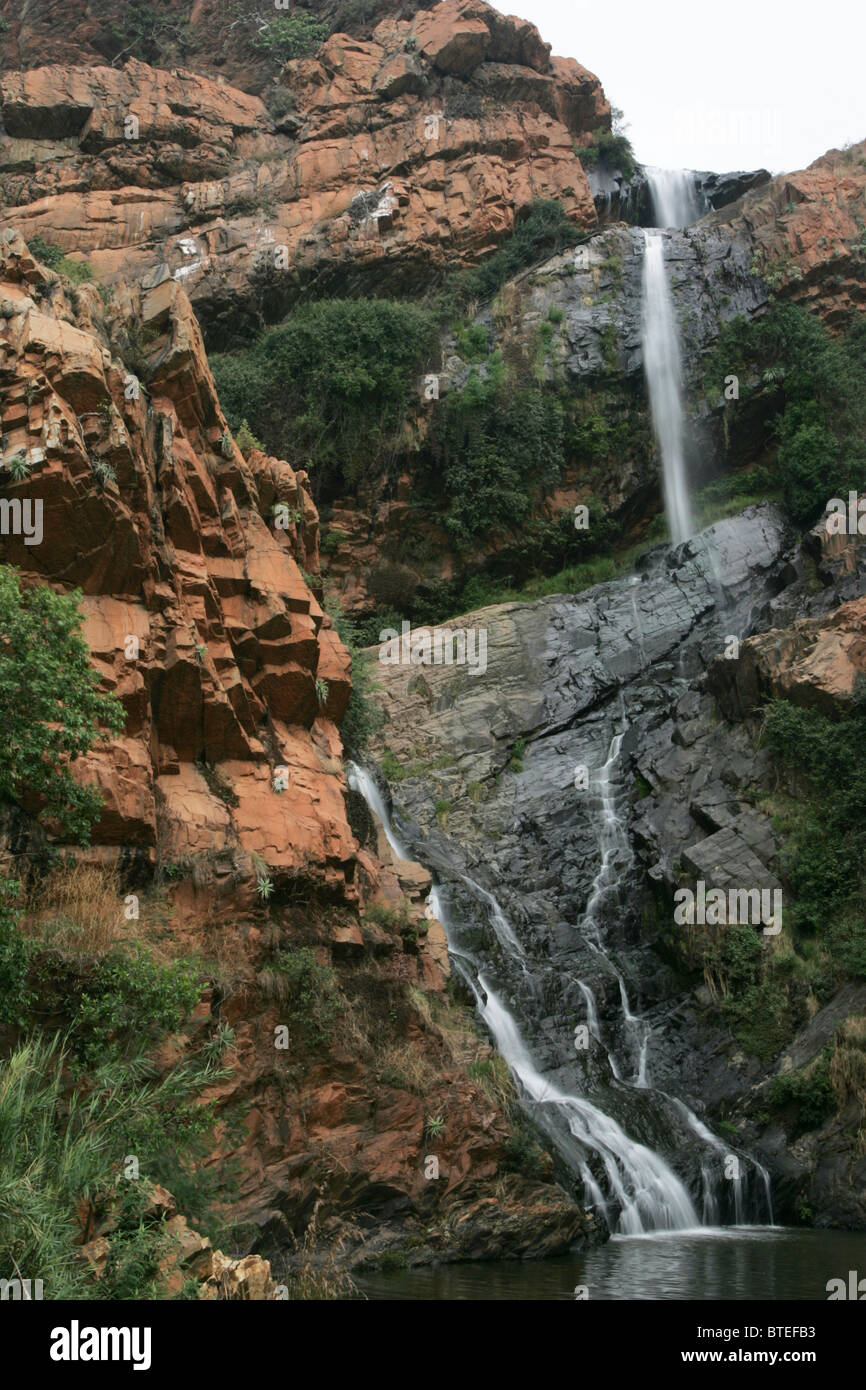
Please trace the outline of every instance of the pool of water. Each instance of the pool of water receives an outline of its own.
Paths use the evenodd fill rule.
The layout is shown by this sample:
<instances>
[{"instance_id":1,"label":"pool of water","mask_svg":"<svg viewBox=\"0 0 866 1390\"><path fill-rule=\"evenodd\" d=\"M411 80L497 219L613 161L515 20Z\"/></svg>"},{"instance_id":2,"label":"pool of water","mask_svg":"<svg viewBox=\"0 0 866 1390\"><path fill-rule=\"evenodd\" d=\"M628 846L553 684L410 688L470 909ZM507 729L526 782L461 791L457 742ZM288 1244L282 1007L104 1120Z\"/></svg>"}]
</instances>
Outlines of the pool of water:
<instances>
[{"instance_id":1,"label":"pool of water","mask_svg":"<svg viewBox=\"0 0 866 1390\"><path fill-rule=\"evenodd\" d=\"M475 1263L390 1271L357 1279L368 1299L449 1300L573 1300L577 1288L584 1287L590 1300L806 1300L827 1301L827 1280L847 1277L850 1269L866 1279L866 1233L800 1230L774 1227L742 1227L683 1231L635 1237L617 1237L591 1251L543 1261Z\"/></svg>"}]
</instances>

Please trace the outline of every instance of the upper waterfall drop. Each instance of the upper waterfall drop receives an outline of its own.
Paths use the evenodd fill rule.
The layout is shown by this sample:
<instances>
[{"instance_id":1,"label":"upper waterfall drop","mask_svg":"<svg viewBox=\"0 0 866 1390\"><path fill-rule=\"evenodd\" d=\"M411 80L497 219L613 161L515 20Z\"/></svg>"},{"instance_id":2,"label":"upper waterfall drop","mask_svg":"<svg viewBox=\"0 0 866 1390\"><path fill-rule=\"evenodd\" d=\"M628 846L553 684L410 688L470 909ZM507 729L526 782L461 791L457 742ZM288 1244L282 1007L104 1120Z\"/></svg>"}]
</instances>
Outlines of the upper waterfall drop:
<instances>
[{"instance_id":1,"label":"upper waterfall drop","mask_svg":"<svg viewBox=\"0 0 866 1390\"><path fill-rule=\"evenodd\" d=\"M650 191L656 226L660 228L684 228L702 216L707 209L706 201L699 191L694 173L688 170L674 170L646 167L645 172Z\"/></svg>"},{"instance_id":2,"label":"upper waterfall drop","mask_svg":"<svg viewBox=\"0 0 866 1390\"><path fill-rule=\"evenodd\" d=\"M688 493L683 442L684 416L682 401L682 375L678 328L664 259L664 235L658 231L644 230L644 243L642 325L642 348L653 423L662 458L664 500L673 544L681 544L693 534L694 528Z\"/></svg>"}]
</instances>

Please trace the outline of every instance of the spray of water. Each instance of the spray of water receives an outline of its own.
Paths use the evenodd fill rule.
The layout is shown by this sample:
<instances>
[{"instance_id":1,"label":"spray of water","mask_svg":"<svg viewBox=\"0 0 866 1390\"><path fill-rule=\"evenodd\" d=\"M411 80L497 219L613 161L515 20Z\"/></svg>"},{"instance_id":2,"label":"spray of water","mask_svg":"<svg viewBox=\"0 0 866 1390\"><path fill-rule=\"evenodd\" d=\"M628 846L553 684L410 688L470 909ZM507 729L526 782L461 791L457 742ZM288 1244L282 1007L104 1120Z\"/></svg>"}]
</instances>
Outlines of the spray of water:
<instances>
[{"instance_id":1,"label":"spray of water","mask_svg":"<svg viewBox=\"0 0 866 1390\"><path fill-rule=\"evenodd\" d=\"M669 170L647 167L645 171L650 189L656 226L664 228L684 228L699 218L706 210L706 203L698 189L694 173L688 170Z\"/></svg>"}]
</instances>

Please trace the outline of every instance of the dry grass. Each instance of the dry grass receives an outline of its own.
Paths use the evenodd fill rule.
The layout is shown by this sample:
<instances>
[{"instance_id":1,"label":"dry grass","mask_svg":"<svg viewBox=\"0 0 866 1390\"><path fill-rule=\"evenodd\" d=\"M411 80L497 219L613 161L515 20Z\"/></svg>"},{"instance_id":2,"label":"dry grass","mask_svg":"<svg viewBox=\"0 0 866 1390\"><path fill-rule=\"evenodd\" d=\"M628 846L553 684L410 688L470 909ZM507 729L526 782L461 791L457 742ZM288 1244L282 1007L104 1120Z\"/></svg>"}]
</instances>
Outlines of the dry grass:
<instances>
[{"instance_id":1,"label":"dry grass","mask_svg":"<svg viewBox=\"0 0 866 1390\"><path fill-rule=\"evenodd\" d=\"M866 1015L853 1015L846 1019L836 1034L835 1047L830 1062L829 1073L833 1089L840 1106L850 1097L855 1099L860 1106L861 1116L866 1115Z\"/></svg>"},{"instance_id":2,"label":"dry grass","mask_svg":"<svg viewBox=\"0 0 866 1390\"><path fill-rule=\"evenodd\" d=\"M516 1101L516 1087L506 1062L500 1055L492 1054L490 1056L470 1064L468 1068L468 1074L500 1112L507 1113L512 1103Z\"/></svg>"},{"instance_id":3,"label":"dry grass","mask_svg":"<svg viewBox=\"0 0 866 1390\"><path fill-rule=\"evenodd\" d=\"M318 1227L318 1213L321 1202L320 1198L315 1205L311 1219L301 1241L293 1237L294 1258L286 1256L281 1274L272 1273L276 1282L286 1284L290 1301L317 1301L359 1299L363 1297L348 1271L338 1263L343 1242L338 1241L320 1252L320 1233Z\"/></svg>"},{"instance_id":4,"label":"dry grass","mask_svg":"<svg viewBox=\"0 0 866 1390\"><path fill-rule=\"evenodd\" d=\"M124 896L114 867L75 863L62 865L55 869L31 891L27 904L26 927L30 935L45 944L67 951L84 954L104 954L127 934L131 925L124 917Z\"/></svg>"},{"instance_id":5,"label":"dry grass","mask_svg":"<svg viewBox=\"0 0 866 1390\"><path fill-rule=\"evenodd\" d=\"M379 1082L420 1096L425 1095L441 1081L441 1071L428 1055L423 1045L415 1040L409 1040L403 1043L386 1045L380 1050L376 1059L376 1075Z\"/></svg>"}]
</instances>

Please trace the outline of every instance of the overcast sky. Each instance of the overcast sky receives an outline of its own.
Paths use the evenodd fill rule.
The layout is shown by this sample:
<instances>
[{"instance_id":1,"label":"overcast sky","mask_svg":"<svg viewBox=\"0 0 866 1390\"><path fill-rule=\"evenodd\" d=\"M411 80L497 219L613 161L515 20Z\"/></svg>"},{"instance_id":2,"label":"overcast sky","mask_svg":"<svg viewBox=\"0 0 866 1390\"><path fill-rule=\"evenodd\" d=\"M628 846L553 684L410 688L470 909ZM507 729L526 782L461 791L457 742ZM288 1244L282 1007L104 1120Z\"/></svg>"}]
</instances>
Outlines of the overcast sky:
<instances>
[{"instance_id":1,"label":"overcast sky","mask_svg":"<svg viewBox=\"0 0 866 1390\"><path fill-rule=\"evenodd\" d=\"M713 0L509 0L496 0L497 9L531 19L558 55L573 57L599 77L609 100L624 111L638 159L646 164L722 171L768 167L773 173L801 169L830 148L866 138L866 10L861 0Z\"/></svg>"}]
</instances>

